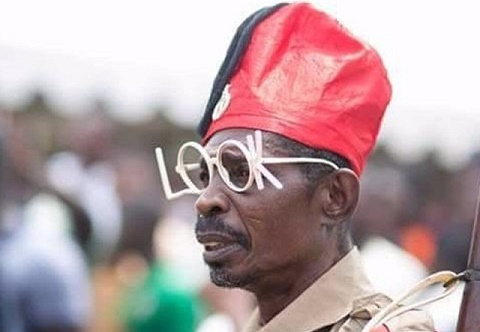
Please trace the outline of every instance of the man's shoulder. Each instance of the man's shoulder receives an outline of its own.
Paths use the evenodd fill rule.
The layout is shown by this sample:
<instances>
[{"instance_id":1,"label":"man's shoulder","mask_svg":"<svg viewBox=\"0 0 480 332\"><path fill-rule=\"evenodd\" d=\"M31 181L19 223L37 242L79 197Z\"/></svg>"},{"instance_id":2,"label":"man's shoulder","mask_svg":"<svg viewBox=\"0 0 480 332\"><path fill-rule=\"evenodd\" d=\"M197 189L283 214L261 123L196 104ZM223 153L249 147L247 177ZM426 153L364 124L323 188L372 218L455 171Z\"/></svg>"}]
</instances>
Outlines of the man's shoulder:
<instances>
[{"instance_id":1,"label":"man's shoulder","mask_svg":"<svg viewBox=\"0 0 480 332\"><path fill-rule=\"evenodd\" d=\"M352 312L343 320L333 326L331 332L361 331L371 318L380 312L380 310L392 302L390 298L381 293L377 293L355 300ZM420 309L413 309L404 312L390 319L382 325L384 329L379 331L397 332L406 331L435 331L433 320L428 312Z\"/></svg>"}]
</instances>

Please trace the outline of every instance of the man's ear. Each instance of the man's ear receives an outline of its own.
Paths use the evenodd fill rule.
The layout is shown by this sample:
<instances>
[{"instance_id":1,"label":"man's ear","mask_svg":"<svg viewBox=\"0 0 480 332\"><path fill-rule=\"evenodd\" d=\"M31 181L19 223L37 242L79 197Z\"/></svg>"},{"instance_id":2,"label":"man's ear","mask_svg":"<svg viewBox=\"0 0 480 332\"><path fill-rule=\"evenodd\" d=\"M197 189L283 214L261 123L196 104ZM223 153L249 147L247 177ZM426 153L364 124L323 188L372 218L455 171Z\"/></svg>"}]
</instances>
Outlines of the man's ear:
<instances>
[{"instance_id":1,"label":"man's ear","mask_svg":"<svg viewBox=\"0 0 480 332\"><path fill-rule=\"evenodd\" d=\"M354 211L357 205L359 197L359 178L354 172L348 169L341 169L330 174L322 181L317 190L320 190L320 197L323 214L330 220L334 222L342 221L350 218Z\"/></svg>"}]
</instances>

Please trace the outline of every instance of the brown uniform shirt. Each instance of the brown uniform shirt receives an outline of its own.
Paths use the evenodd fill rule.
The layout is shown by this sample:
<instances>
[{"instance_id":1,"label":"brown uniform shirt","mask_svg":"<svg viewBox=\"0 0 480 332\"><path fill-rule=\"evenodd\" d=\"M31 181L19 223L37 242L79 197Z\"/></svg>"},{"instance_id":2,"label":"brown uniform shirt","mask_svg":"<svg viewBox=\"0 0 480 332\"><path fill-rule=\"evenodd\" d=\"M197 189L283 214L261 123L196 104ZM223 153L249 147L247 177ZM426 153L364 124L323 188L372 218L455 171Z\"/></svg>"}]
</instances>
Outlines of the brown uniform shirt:
<instances>
[{"instance_id":1,"label":"brown uniform shirt","mask_svg":"<svg viewBox=\"0 0 480 332\"><path fill-rule=\"evenodd\" d=\"M388 297L375 291L369 282L363 270L358 250L354 248L342 259L308 288L296 299L264 326L260 326L258 308L254 311L243 332L312 332L316 331L345 332L361 331L371 317L391 301ZM423 331L435 331L432 320L426 312L419 310L411 310L394 318L385 324L390 332Z\"/></svg>"}]
</instances>

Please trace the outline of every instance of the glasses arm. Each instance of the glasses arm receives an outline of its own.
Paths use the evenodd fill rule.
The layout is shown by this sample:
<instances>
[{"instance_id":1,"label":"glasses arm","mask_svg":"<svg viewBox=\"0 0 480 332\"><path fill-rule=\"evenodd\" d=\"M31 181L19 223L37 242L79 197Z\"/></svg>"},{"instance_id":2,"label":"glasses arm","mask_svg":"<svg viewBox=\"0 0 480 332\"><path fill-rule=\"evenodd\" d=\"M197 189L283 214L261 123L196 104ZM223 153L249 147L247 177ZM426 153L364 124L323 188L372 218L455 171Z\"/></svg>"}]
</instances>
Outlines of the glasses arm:
<instances>
[{"instance_id":1,"label":"glasses arm","mask_svg":"<svg viewBox=\"0 0 480 332\"><path fill-rule=\"evenodd\" d=\"M341 168L334 163L328 160L320 158L295 157L287 157L283 158L271 157L264 157L266 158L262 158L261 163L264 164L277 164L300 163L314 163L323 164L331 167L335 170L339 170Z\"/></svg>"}]
</instances>

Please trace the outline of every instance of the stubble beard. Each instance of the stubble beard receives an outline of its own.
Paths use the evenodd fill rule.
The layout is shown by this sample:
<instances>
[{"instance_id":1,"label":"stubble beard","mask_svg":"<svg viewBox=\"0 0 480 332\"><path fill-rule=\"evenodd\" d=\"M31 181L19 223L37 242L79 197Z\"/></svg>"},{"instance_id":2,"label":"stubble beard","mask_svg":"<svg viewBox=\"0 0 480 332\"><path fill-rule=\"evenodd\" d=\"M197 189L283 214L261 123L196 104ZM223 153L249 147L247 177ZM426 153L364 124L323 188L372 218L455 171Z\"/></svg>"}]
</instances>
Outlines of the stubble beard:
<instances>
[{"instance_id":1,"label":"stubble beard","mask_svg":"<svg viewBox=\"0 0 480 332\"><path fill-rule=\"evenodd\" d=\"M242 247L247 251L250 250L250 244L246 235L237 231L231 227L222 219L215 215L205 217L199 217L195 226L195 231L197 235L203 233L213 232L226 234ZM213 283L219 287L234 288L244 288L252 282L255 276L251 273L248 273L244 276L239 277L232 274L230 270L221 264L214 263L208 264L210 271L210 278Z\"/></svg>"},{"instance_id":2,"label":"stubble beard","mask_svg":"<svg viewBox=\"0 0 480 332\"><path fill-rule=\"evenodd\" d=\"M250 274L246 275L247 276L239 277L235 276L225 268L219 265L212 264L209 265L210 271L210 277L212 282L216 285L220 287L231 288L240 288L244 289L249 287L248 286L253 282L254 276Z\"/></svg>"}]
</instances>

